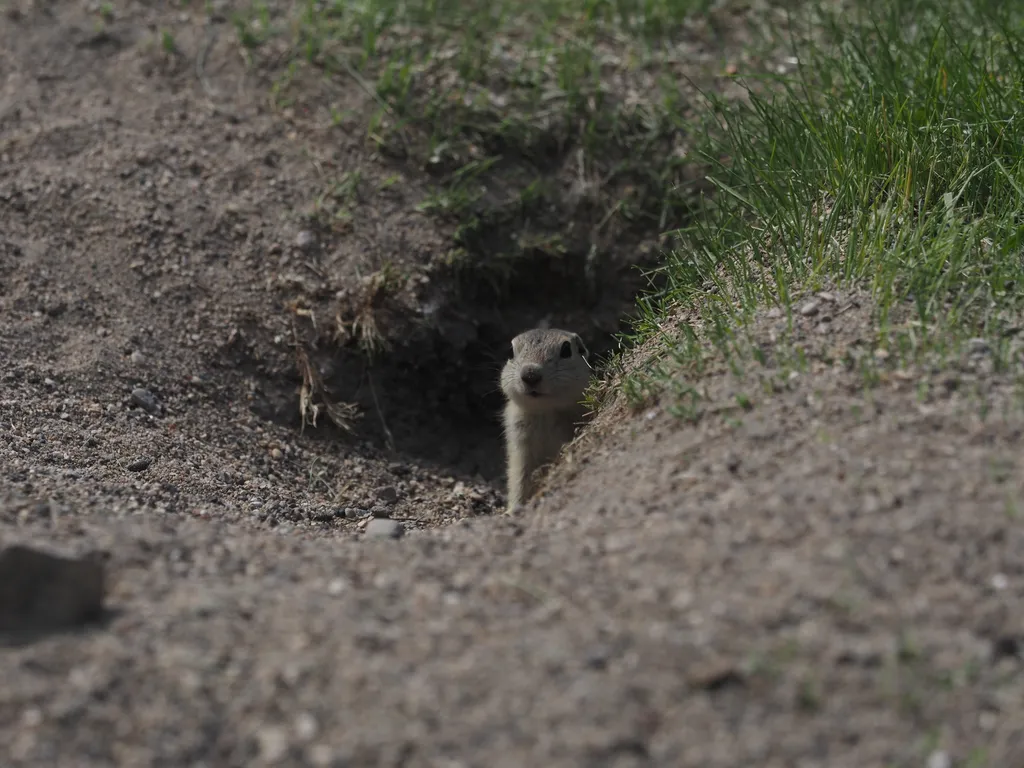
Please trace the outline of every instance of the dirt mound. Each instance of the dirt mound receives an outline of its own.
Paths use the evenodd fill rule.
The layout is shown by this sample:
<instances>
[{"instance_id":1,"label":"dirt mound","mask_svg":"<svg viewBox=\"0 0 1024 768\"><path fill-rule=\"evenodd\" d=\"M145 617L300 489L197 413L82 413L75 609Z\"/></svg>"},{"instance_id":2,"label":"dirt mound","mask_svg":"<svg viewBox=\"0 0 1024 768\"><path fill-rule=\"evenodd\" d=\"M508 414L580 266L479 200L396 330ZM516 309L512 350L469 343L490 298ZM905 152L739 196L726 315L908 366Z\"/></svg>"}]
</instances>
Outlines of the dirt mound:
<instances>
[{"instance_id":1,"label":"dirt mound","mask_svg":"<svg viewBox=\"0 0 1024 768\"><path fill-rule=\"evenodd\" d=\"M709 396L734 423L709 418L694 427L657 411L632 415L611 406L562 469L562 488L520 518L490 517L502 504L497 369L511 333L543 320L580 330L592 348L606 349L636 286L631 268L655 248L643 232L623 231L594 283L587 278L591 239L582 236L552 258L546 219L512 265L460 261L453 242L480 255L523 234L523 220L501 205L478 210L481 228L456 234L457 223L423 209L439 202L437 181L409 158L367 151L364 137L327 127L320 87L358 116L374 102L356 78L306 83L306 101L268 106L273 81L267 58L247 58L231 29L232 9L23 3L8 5L0 27L0 526L3 545L19 542L75 554L102 552L110 586L104 623L3 650L0 739L9 765L793 765L919 764L930 756L1020 764L1020 619L1018 418L981 423L954 385L934 383L946 395L921 407L914 381L900 380L863 401L857 372L823 367L791 381L747 414L735 396L761 400L724 374L708 374ZM298 406L304 383L312 406L353 404L359 416L344 411L301 430ZM1007 384L982 367L971 374L996 411L1010 399ZM551 150L551 183L570 185L573 156ZM536 156L482 179L490 193ZM850 337L867 321L867 306L837 324Z\"/></svg>"}]
</instances>

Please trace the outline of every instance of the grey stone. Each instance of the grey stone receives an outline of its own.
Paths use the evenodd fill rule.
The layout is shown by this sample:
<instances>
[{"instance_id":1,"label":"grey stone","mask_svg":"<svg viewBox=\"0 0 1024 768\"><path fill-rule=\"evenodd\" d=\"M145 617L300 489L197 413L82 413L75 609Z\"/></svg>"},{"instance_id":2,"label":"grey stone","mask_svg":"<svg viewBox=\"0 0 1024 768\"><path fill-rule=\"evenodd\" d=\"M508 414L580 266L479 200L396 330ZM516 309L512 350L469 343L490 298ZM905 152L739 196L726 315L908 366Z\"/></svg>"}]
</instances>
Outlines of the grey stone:
<instances>
[{"instance_id":1,"label":"grey stone","mask_svg":"<svg viewBox=\"0 0 1024 768\"><path fill-rule=\"evenodd\" d=\"M143 388L134 388L131 393L131 402L137 406L150 413L154 413L158 410L159 406L155 395L147 389Z\"/></svg>"},{"instance_id":2,"label":"grey stone","mask_svg":"<svg viewBox=\"0 0 1024 768\"><path fill-rule=\"evenodd\" d=\"M375 493L378 499L382 502L387 504L394 503L398 498L398 491L394 486L388 485L377 489Z\"/></svg>"},{"instance_id":3,"label":"grey stone","mask_svg":"<svg viewBox=\"0 0 1024 768\"><path fill-rule=\"evenodd\" d=\"M389 519L381 518L374 518L367 524L365 532L367 537L376 538L391 538L396 539L401 537L404 533L404 526L401 522Z\"/></svg>"},{"instance_id":4,"label":"grey stone","mask_svg":"<svg viewBox=\"0 0 1024 768\"><path fill-rule=\"evenodd\" d=\"M800 314L804 316L813 316L819 312L821 302L817 300L812 299L801 306L800 310Z\"/></svg>"}]
</instances>

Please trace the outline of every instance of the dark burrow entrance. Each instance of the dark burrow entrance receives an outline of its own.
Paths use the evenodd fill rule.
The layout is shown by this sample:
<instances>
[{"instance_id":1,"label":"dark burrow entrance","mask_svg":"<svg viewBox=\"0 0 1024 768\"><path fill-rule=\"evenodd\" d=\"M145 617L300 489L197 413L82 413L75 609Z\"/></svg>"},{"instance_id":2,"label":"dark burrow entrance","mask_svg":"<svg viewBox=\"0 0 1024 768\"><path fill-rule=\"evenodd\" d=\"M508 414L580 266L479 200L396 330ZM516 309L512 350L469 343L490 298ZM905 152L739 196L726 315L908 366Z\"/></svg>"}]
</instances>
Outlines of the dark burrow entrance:
<instances>
[{"instance_id":1,"label":"dark burrow entrance","mask_svg":"<svg viewBox=\"0 0 1024 768\"><path fill-rule=\"evenodd\" d=\"M337 428L322 414L315 430L305 429L307 439L355 442L374 452L469 479L478 476L500 489L504 478L504 449L501 416L504 400L498 381L513 335L534 326L563 327L583 336L596 368L616 347L616 334L628 329L628 318L635 309L635 296L647 282L641 268L652 261L654 250L636 245L604 261L598 280L588 279L587 253L567 254L556 260L543 255L522 259L498 292L487 282L436 274L431 281L438 288L430 300L430 317L404 322L400 331L390 334L388 348L370 355L356 342L339 344L326 333L308 337L304 352L321 378L330 399L355 405L359 413L349 433ZM264 391L253 405L263 416L296 429L301 426L296 391L302 381L296 368L291 375L264 381Z\"/></svg>"}]
</instances>

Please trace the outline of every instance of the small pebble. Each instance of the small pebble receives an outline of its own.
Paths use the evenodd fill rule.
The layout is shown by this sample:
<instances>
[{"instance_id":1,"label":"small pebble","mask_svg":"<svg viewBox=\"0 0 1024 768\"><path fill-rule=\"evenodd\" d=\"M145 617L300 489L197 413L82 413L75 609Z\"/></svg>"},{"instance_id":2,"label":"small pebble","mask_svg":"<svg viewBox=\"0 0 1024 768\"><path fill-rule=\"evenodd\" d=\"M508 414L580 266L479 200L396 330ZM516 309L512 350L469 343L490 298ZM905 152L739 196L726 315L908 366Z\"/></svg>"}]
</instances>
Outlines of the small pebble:
<instances>
[{"instance_id":1,"label":"small pebble","mask_svg":"<svg viewBox=\"0 0 1024 768\"><path fill-rule=\"evenodd\" d=\"M357 520L365 517L368 513L367 511L356 507L345 507L343 513L346 519L353 520Z\"/></svg>"},{"instance_id":2,"label":"small pebble","mask_svg":"<svg viewBox=\"0 0 1024 768\"><path fill-rule=\"evenodd\" d=\"M127 471L139 472L148 468L153 462L152 458L148 457L140 457L127 465Z\"/></svg>"},{"instance_id":3,"label":"small pebble","mask_svg":"<svg viewBox=\"0 0 1024 768\"><path fill-rule=\"evenodd\" d=\"M315 766L329 766L332 762L334 758L333 751L329 746L323 744L319 744L310 748L308 753L310 762Z\"/></svg>"},{"instance_id":4,"label":"small pebble","mask_svg":"<svg viewBox=\"0 0 1024 768\"><path fill-rule=\"evenodd\" d=\"M996 714L990 711L986 711L979 714L978 719L978 724L983 731L990 732L994 730L998 724L998 718Z\"/></svg>"},{"instance_id":5,"label":"small pebble","mask_svg":"<svg viewBox=\"0 0 1024 768\"><path fill-rule=\"evenodd\" d=\"M43 383L45 387L52 390L56 388L57 384L56 381L51 378L45 378Z\"/></svg>"},{"instance_id":6,"label":"small pebble","mask_svg":"<svg viewBox=\"0 0 1024 768\"><path fill-rule=\"evenodd\" d=\"M307 251L311 249L315 244L315 237L309 230L301 230L296 237L296 245L300 250Z\"/></svg>"},{"instance_id":7,"label":"small pebble","mask_svg":"<svg viewBox=\"0 0 1024 768\"><path fill-rule=\"evenodd\" d=\"M318 724L314 716L307 712L302 712L295 718L295 728L296 734L300 740L307 741L313 738L318 733Z\"/></svg>"},{"instance_id":8,"label":"small pebble","mask_svg":"<svg viewBox=\"0 0 1024 768\"><path fill-rule=\"evenodd\" d=\"M271 457L275 460L280 460L283 456L283 452L278 448L274 448L271 452Z\"/></svg>"},{"instance_id":9,"label":"small pebble","mask_svg":"<svg viewBox=\"0 0 1024 768\"><path fill-rule=\"evenodd\" d=\"M376 489L376 495L379 500L385 503L394 503L398 497L397 489L393 486L389 485Z\"/></svg>"},{"instance_id":10,"label":"small pebble","mask_svg":"<svg viewBox=\"0 0 1024 768\"><path fill-rule=\"evenodd\" d=\"M155 396L148 389L142 388L134 388L131 393L131 402L146 411L152 413L158 410L158 404Z\"/></svg>"},{"instance_id":11,"label":"small pebble","mask_svg":"<svg viewBox=\"0 0 1024 768\"><path fill-rule=\"evenodd\" d=\"M800 314L804 316L812 316L818 313L820 306L820 301L816 300L810 300L803 305L800 309Z\"/></svg>"},{"instance_id":12,"label":"small pebble","mask_svg":"<svg viewBox=\"0 0 1024 768\"><path fill-rule=\"evenodd\" d=\"M951 768L952 762L948 753L942 750L936 750L930 754L927 760L927 768Z\"/></svg>"},{"instance_id":13,"label":"small pebble","mask_svg":"<svg viewBox=\"0 0 1024 768\"><path fill-rule=\"evenodd\" d=\"M261 756L267 763L275 763L283 759L288 751L288 739L285 730L276 726L263 728L257 736Z\"/></svg>"},{"instance_id":14,"label":"small pebble","mask_svg":"<svg viewBox=\"0 0 1024 768\"><path fill-rule=\"evenodd\" d=\"M376 538L391 538L396 539L401 537L404 533L404 527L402 523L394 520L379 518L371 519L365 529L367 537Z\"/></svg>"},{"instance_id":15,"label":"small pebble","mask_svg":"<svg viewBox=\"0 0 1024 768\"><path fill-rule=\"evenodd\" d=\"M1007 576L1001 573L994 574L991 579L991 584L994 589L999 590L1003 590L1007 588L1009 582Z\"/></svg>"},{"instance_id":16,"label":"small pebble","mask_svg":"<svg viewBox=\"0 0 1024 768\"><path fill-rule=\"evenodd\" d=\"M33 707L24 711L22 719L22 724L29 728L33 728L39 726L43 720L42 712L38 709Z\"/></svg>"},{"instance_id":17,"label":"small pebble","mask_svg":"<svg viewBox=\"0 0 1024 768\"><path fill-rule=\"evenodd\" d=\"M146 360L145 356L142 352L138 350L133 350L130 356L130 360L132 364L137 366L143 364Z\"/></svg>"}]
</instances>

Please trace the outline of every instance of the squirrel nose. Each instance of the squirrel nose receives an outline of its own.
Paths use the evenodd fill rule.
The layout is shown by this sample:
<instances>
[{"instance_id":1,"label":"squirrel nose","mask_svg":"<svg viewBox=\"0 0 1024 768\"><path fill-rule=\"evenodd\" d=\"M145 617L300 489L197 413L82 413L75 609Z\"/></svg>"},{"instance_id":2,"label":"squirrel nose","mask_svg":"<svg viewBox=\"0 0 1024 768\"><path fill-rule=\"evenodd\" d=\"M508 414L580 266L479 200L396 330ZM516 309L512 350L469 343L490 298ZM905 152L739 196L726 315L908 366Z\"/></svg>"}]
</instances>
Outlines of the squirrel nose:
<instances>
[{"instance_id":1,"label":"squirrel nose","mask_svg":"<svg viewBox=\"0 0 1024 768\"><path fill-rule=\"evenodd\" d=\"M521 372L521 378L523 382L529 386L536 386L541 381L542 377L541 371L537 368L530 367L532 368L524 368Z\"/></svg>"}]
</instances>

